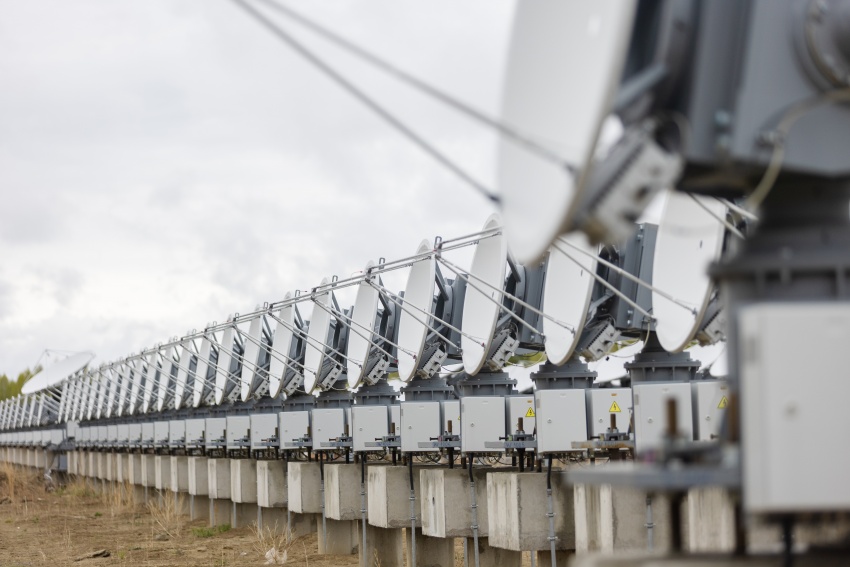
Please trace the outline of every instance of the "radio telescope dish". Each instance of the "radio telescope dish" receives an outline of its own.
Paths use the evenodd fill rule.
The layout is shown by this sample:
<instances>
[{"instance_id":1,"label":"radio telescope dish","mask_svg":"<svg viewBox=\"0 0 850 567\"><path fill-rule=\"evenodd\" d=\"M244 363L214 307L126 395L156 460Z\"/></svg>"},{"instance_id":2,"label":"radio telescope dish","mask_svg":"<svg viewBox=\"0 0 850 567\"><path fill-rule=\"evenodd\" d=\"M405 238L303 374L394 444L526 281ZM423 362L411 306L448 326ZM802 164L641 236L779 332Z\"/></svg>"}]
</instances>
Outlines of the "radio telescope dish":
<instances>
[{"instance_id":1,"label":"radio telescope dish","mask_svg":"<svg viewBox=\"0 0 850 567\"><path fill-rule=\"evenodd\" d=\"M152 350L148 357L148 362L145 377L145 386L142 395L142 412L147 413L150 409L157 377L157 373L159 369L157 362L158 354L158 350Z\"/></svg>"},{"instance_id":2,"label":"radio telescope dish","mask_svg":"<svg viewBox=\"0 0 850 567\"><path fill-rule=\"evenodd\" d=\"M174 410L180 410L184 399L186 385L188 380L190 366L193 354L189 347L190 340L184 340L180 345L181 350L178 365L178 369L175 381L174 404Z\"/></svg>"},{"instance_id":3,"label":"radio telescope dish","mask_svg":"<svg viewBox=\"0 0 850 567\"><path fill-rule=\"evenodd\" d=\"M277 398L280 394L290 371L300 374L300 370L292 367L290 358L293 353L293 342L295 335L293 330L297 328L297 308L295 304L287 304L279 310L277 317L277 323L272 342L273 353L270 361L269 380L269 394L271 398ZM288 301L294 296L288 291L283 301Z\"/></svg>"},{"instance_id":4,"label":"radio telescope dish","mask_svg":"<svg viewBox=\"0 0 850 567\"><path fill-rule=\"evenodd\" d=\"M317 305L313 306L308 333L308 343L306 347L304 367L305 375L304 388L306 393L312 393L318 381L324 365L330 327L330 314L331 296L329 291L325 291L316 295L313 300ZM330 282L329 278L324 278L320 286L325 286Z\"/></svg>"},{"instance_id":5,"label":"radio telescope dish","mask_svg":"<svg viewBox=\"0 0 850 567\"><path fill-rule=\"evenodd\" d=\"M690 310L653 291L652 296L653 314L656 320L655 330L660 343L669 352L681 352L694 337L702 322L713 291L713 284L707 273L709 265L720 258L726 227L718 220L726 217L726 206L718 200L689 195L675 191L668 191L657 234L653 270L653 285L686 305Z\"/></svg>"},{"instance_id":6,"label":"radio telescope dish","mask_svg":"<svg viewBox=\"0 0 850 567\"><path fill-rule=\"evenodd\" d=\"M31 394L59 384L64 380L76 373L89 364L94 357L94 353L88 352L80 352L58 361L44 369L26 382L21 389L21 394Z\"/></svg>"},{"instance_id":7,"label":"radio telescope dish","mask_svg":"<svg viewBox=\"0 0 850 567\"><path fill-rule=\"evenodd\" d=\"M224 329L220 346L215 377L214 396L215 404L220 405L223 401L226 394L229 393L228 383L230 379L230 367L233 359L235 336L236 332L233 326L229 326Z\"/></svg>"},{"instance_id":8,"label":"radio telescope dish","mask_svg":"<svg viewBox=\"0 0 850 567\"><path fill-rule=\"evenodd\" d=\"M359 284L353 309L351 327L348 337L347 360L347 374L349 388L356 388L368 370L367 363L373 345L368 340L374 341L375 335L373 331L377 317L377 313L379 298L379 290L367 282L377 277L367 273L376 264L370 261L366 266L366 279Z\"/></svg>"},{"instance_id":9,"label":"radio telescope dish","mask_svg":"<svg viewBox=\"0 0 850 567\"><path fill-rule=\"evenodd\" d=\"M193 383L193 391L192 406L195 408L199 407L203 401L204 395L208 388L207 378L209 373L210 365L214 363L211 357L213 351L211 341L205 334L201 341L195 373L195 379Z\"/></svg>"},{"instance_id":10,"label":"radio telescope dish","mask_svg":"<svg viewBox=\"0 0 850 567\"><path fill-rule=\"evenodd\" d=\"M543 294L543 312L564 325L559 324L547 318L543 318L543 333L545 337L545 351L549 361L555 365L562 365L572 356L585 325L595 279L593 275L596 270L595 246L590 245L584 233L575 232L558 238L550 249ZM595 255L592 257L585 255L581 251ZM572 246L577 247L582 251L575 250Z\"/></svg>"},{"instance_id":11,"label":"radio telescope dish","mask_svg":"<svg viewBox=\"0 0 850 567\"><path fill-rule=\"evenodd\" d=\"M174 365L174 353L175 347L173 344L166 347L162 355L162 366L158 382L156 411L164 411L168 393L168 389L171 384L172 373L172 369Z\"/></svg>"},{"instance_id":12,"label":"radio telescope dish","mask_svg":"<svg viewBox=\"0 0 850 567\"><path fill-rule=\"evenodd\" d=\"M474 375L481 369L487 358L499 315L503 296L497 291L504 288L507 259L507 241L503 233L497 233L490 237L482 239L477 243L469 272L470 276L463 307L462 326L464 334L461 338L463 369L469 374ZM483 232L498 228L501 224L501 218L497 213L489 217L484 226Z\"/></svg>"},{"instance_id":13,"label":"radio telescope dish","mask_svg":"<svg viewBox=\"0 0 850 567\"><path fill-rule=\"evenodd\" d=\"M436 261L434 254L413 263L409 273L403 300L404 308L400 315L398 335L398 371L400 379L404 382L408 382L415 374L421 357L426 337L429 329L425 323L430 323L429 317L422 312L431 313L433 303L436 272ZM428 240L423 240L418 247L416 255L425 254L433 249ZM408 352L415 353L415 358L411 357Z\"/></svg>"},{"instance_id":14,"label":"radio telescope dish","mask_svg":"<svg viewBox=\"0 0 850 567\"><path fill-rule=\"evenodd\" d=\"M498 181L503 207L504 224L511 251L522 264L539 259L558 235L567 231L585 182L602 124L608 113L620 79L629 44L636 3L632 0L596 0L592 2L564 2L560 0L518 2L516 10L506 73L502 116L505 123L528 133L564 160L563 166L547 161L509 140L500 142Z\"/></svg>"},{"instance_id":15,"label":"radio telescope dish","mask_svg":"<svg viewBox=\"0 0 850 567\"><path fill-rule=\"evenodd\" d=\"M254 318L250 323L248 333L249 338L245 340L244 346L243 361L240 384L240 395L243 402L248 400L254 388L254 376L258 369L258 365L260 356L260 345L263 319L262 314Z\"/></svg>"}]
</instances>

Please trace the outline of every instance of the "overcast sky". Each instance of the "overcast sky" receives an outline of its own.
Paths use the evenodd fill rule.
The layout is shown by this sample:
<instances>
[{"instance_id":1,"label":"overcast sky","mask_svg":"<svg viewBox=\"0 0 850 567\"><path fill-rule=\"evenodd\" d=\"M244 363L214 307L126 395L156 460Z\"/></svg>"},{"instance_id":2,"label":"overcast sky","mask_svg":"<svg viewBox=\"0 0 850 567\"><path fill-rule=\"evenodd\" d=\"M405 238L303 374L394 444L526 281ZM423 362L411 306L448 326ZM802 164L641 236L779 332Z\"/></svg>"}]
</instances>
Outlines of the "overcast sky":
<instances>
[{"instance_id":1,"label":"overcast sky","mask_svg":"<svg viewBox=\"0 0 850 567\"><path fill-rule=\"evenodd\" d=\"M282 299L287 291L315 286L326 275L348 276L371 259L412 255L421 239L477 231L493 209L489 204L397 134L227 0L74 0L0 0L0 354L0 373L14 374L34 364L44 349L93 350L99 362L112 360L260 303ZM414 74L489 113L497 113L513 4L506 0L403 2L392 0L361 2L288 0L288 4ZM495 138L491 133L414 92L388 80L284 20L279 20L364 88L488 184L494 179Z\"/></svg>"}]
</instances>

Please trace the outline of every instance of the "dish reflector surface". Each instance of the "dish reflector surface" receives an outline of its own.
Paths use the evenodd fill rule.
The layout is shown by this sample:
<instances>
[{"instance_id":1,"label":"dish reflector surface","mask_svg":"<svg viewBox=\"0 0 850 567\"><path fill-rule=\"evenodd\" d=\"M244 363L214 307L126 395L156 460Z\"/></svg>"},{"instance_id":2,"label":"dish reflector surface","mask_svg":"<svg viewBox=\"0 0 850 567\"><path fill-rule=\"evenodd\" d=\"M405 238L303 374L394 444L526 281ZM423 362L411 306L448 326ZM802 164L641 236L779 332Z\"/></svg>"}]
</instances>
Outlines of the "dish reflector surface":
<instances>
[{"instance_id":1,"label":"dish reflector surface","mask_svg":"<svg viewBox=\"0 0 850 567\"><path fill-rule=\"evenodd\" d=\"M432 312L436 271L436 260L433 254L428 257L415 261L412 265L409 273L402 305L404 306L400 315L398 335L398 371L400 379L404 382L408 381L415 375L422 353L429 328L423 322L431 323L430 318L424 314ZM428 240L423 240L418 247L416 254L424 254L432 251L432 247ZM415 353L415 359L410 356L409 352Z\"/></svg>"},{"instance_id":2,"label":"dish reflector surface","mask_svg":"<svg viewBox=\"0 0 850 567\"><path fill-rule=\"evenodd\" d=\"M157 411L163 411L168 393L168 389L171 381L175 345L170 345L163 351L163 362L161 371L159 377L157 395Z\"/></svg>"},{"instance_id":3,"label":"dish reflector surface","mask_svg":"<svg viewBox=\"0 0 850 567\"><path fill-rule=\"evenodd\" d=\"M306 393L312 393L316 385L326 357L328 334L330 327L330 315L329 311L331 300L330 291L325 291L313 297L313 302L322 305L324 309L318 305L313 306L308 333L308 337L305 354L305 375L304 388ZM321 283L323 287L329 283L329 278L324 278Z\"/></svg>"},{"instance_id":4,"label":"dish reflector surface","mask_svg":"<svg viewBox=\"0 0 850 567\"><path fill-rule=\"evenodd\" d=\"M145 386L142 395L142 409L143 413L147 413L151 406L151 402L153 398L154 389L156 384L157 373L159 369L157 363L158 351L154 349L148 356L148 361L145 380Z\"/></svg>"},{"instance_id":5,"label":"dish reflector surface","mask_svg":"<svg viewBox=\"0 0 850 567\"><path fill-rule=\"evenodd\" d=\"M260 349L259 343L261 339L263 316L259 315L252 320L249 326L248 335L251 338L246 338L244 345L243 363L241 375L241 388L240 393L242 401L247 401L252 393L253 382L259 359Z\"/></svg>"},{"instance_id":6,"label":"dish reflector surface","mask_svg":"<svg viewBox=\"0 0 850 567\"><path fill-rule=\"evenodd\" d=\"M461 338L462 358L465 371L474 376L485 363L496 327L503 297L497 290L504 289L505 273L507 262L507 241L503 233L480 239L476 246L469 274L463 309L462 326L464 334ZM499 215L494 214L489 217L484 226L483 231L493 230L502 224Z\"/></svg>"},{"instance_id":7,"label":"dish reflector surface","mask_svg":"<svg viewBox=\"0 0 850 567\"><path fill-rule=\"evenodd\" d=\"M174 409L180 410L185 393L185 388L187 383L190 363L191 363L192 353L188 346L189 342L188 340L181 343L180 348L181 350L177 374L175 382L174 405Z\"/></svg>"},{"instance_id":8,"label":"dish reflector surface","mask_svg":"<svg viewBox=\"0 0 850 567\"><path fill-rule=\"evenodd\" d=\"M83 368L95 357L94 353L88 352L80 352L58 361L44 369L29 380L21 387L21 394L30 394L57 385Z\"/></svg>"},{"instance_id":9,"label":"dish reflector surface","mask_svg":"<svg viewBox=\"0 0 850 567\"><path fill-rule=\"evenodd\" d=\"M693 312L656 293L652 293L653 314L656 319L656 333L660 343L669 352L680 352L693 339L701 324L713 290L713 285L707 273L708 266L720 257L726 227L717 219L726 217L726 205L714 199L695 196L702 206L689 195L676 191L669 191L658 230L653 267L653 285L692 308Z\"/></svg>"},{"instance_id":10,"label":"dish reflector surface","mask_svg":"<svg viewBox=\"0 0 850 567\"><path fill-rule=\"evenodd\" d=\"M270 361L269 380L269 395L273 398L279 397L284 381L288 368L300 374L300 370L288 360L292 350L294 335L293 331L296 327L296 308L295 304L289 304L280 309L277 316L278 319L272 342L273 353ZM285 297L284 301L292 299L292 294L288 292Z\"/></svg>"},{"instance_id":11,"label":"dish reflector surface","mask_svg":"<svg viewBox=\"0 0 850 567\"><path fill-rule=\"evenodd\" d=\"M218 355L214 394L215 404L220 405L224 398L228 382L230 378L230 368L233 357L233 349L235 337L235 330L232 326L228 326L223 332Z\"/></svg>"},{"instance_id":12,"label":"dish reflector surface","mask_svg":"<svg viewBox=\"0 0 850 567\"><path fill-rule=\"evenodd\" d=\"M372 332L376 322L379 297L379 290L369 284L367 280L372 280L377 276L367 275L367 279L359 284L353 309L351 327L348 334L347 363L347 370L348 384L350 388L356 388L367 371L366 364L372 345L369 340L375 341L375 337ZM369 262L365 268L367 272L376 264Z\"/></svg>"},{"instance_id":13,"label":"dish reflector surface","mask_svg":"<svg viewBox=\"0 0 850 567\"><path fill-rule=\"evenodd\" d=\"M505 138L500 142L498 182L503 205L504 224L511 251L521 263L529 263L541 257L556 237L568 229L589 168L601 127L618 86L630 39L636 4L635 0L595 0L591 2L566 2L562 0L517 2L505 81L502 118L504 122L535 138L574 168L574 174Z\"/></svg>"},{"instance_id":14,"label":"dish reflector surface","mask_svg":"<svg viewBox=\"0 0 850 567\"><path fill-rule=\"evenodd\" d=\"M193 383L193 393L192 406L196 408L200 406L203 400L203 396L207 386L207 377L209 372L210 362L210 358L212 351L212 343L205 334L202 339L199 351L197 364L195 372L195 379Z\"/></svg>"},{"instance_id":15,"label":"dish reflector surface","mask_svg":"<svg viewBox=\"0 0 850 567\"><path fill-rule=\"evenodd\" d=\"M593 287L595 280L592 274L596 271L596 247L589 244L586 236L582 233L575 232L558 238L550 250L543 294L543 312L565 325L561 325L547 318L543 318L543 333L545 337L545 351L549 361L556 365L563 365L572 355L585 325ZM567 243L577 247L582 251L595 255L590 257L571 247Z\"/></svg>"}]
</instances>

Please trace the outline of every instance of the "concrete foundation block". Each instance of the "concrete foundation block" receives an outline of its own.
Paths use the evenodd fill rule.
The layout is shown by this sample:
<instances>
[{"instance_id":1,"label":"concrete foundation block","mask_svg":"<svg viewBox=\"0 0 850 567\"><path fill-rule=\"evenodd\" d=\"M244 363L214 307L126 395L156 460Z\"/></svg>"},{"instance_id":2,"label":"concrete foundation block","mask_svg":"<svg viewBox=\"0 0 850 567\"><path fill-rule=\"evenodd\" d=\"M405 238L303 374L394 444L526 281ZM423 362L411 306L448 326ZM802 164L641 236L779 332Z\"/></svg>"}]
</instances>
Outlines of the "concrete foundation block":
<instances>
[{"instance_id":1,"label":"concrete foundation block","mask_svg":"<svg viewBox=\"0 0 850 567\"><path fill-rule=\"evenodd\" d=\"M188 457L188 491L191 495L200 496L208 496L209 492L209 469L207 457Z\"/></svg>"},{"instance_id":2,"label":"concrete foundation block","mask_svg":"<svg viewBox=\"0 0 850 567\"><path fill-rule=\"evenodd\" d=\"M556 550L554 565L561 567L567 567L571 559L575 557L574 551ZM542 551L532 551L531 553L536 554L536 564L543 567L549 567L553 564L550 550Z\"/></svg>"},{"instance_id":3,"label":"concrete foundation block","mask_svg":"<svg viewBox=\"0 0 850 567\"><path fill-rule=\"evenodd\" d=\"M409 495L410 491L409 471L406 467L400 466L374 465L367 468L367 498L368 520L369 524L382 528L407 528L411 527ZM414 472L414 489L417 499L414 512L417 516L416 525L420 526L421 516L419 500L422 493L420 487L420 470L423 474L427 468L415 467Z\"/></svg>"},{"instance_id":4,"label":"concrete foundation block","mask_svg":"<svg viewBox=\"0 0 850 567\"><path fill-rule=\"evenodd\" d=\"M209 498L217 500L229 500L231 497L231 468L229 459L211 459L207 461L208 467L208 480Z\"/></svg>"},{"instance_id":5,"label":"concrete foundation block","mask_svg":"<svg viewBox=\"0 0 850 567\"><path fill-rule=\"evenodd\" d=\"M361 464L329 464L324 466L325 486L325 514L328 519L354 521L361 519Z\"/></svg>"},{"instance_id":6,"label":"concrete foundation block","mask_svg":"<svg viewBox=\"0 0 850 567\"><path fill-rule=\"evenodd\" d=\"M155 480L154 487L158 490L166 490L170 489L171 479L171 456L166 456L157 455L154 457L155 463Z\"/></svg>"},{"instance_id":7,"label":"concrete foundation block","mask_svg":"<svg viewBox=\"0 0 850 567\"><path fill-rule=\"evenodd\" d=\"M287 513L288 521L288 526L292 538L296 538L305 535L316 533L321 524L321 516L317 514L297 514L290 511Z\"/></svg>"},{"instance_id":8,"label":"concrete foundation block","mask_svg":"<svg viewBox=\"0 0 850 567\"><path fill-rule=\"evenodd\" d=\"M404 554L404 531L400 529L386 529L367 524L366 529L366 544L360 555L360 567L370 567L376 565L403 565Z\"/></svg>"},{"instance_id":9,"label":"concrete foundation block","mask_svg":"<svg viewBox=\"0 0 850 567\"><path fill-rule=\"evenodd\" d=\"M210 516L210 511L209 498L206 496L189 495L189 512L190 520L209 520Z\"/></svg>"},{"instance_id":10,"label":"concrete foundation block","mask_svg":"<svg viewBox=\"0 0 850 567\"><path fill-rule=\"evenodd\" d=\"M235 503L252 504L257 504L257 461L250 459L234 459L230 461L231 471L231 498Z\"/></svg>"},{"instance_id":11,"label":"concrete foundation block","mask_svg":"<svg viewBox=\"0 0 850 567\"><path fill-rule=\"evenodd\" d=\"M157 456L144 454L140 455L141 461L141 485L147 488L151 488L156 486L156 477L158 468L156 460Z\"/></svg>"},{"instance_id":12,"label":"concrete foundation block","mask_svg":"<svg viewBox=\"0 0 850 567\"><path fill-rule=\"evenodd\" d=\"M242 503L232 502L231 511L231 519L230 523L232 528L246 527L257 520L258 508L254 503Z\"/></svg>"},{"instance_id":13,"label":"concrete foundation block","mask_svg":"<svg viewBox=\"0 0 850 567\"><path fill-rule=\"evenodd\" d=\"M416 530L415 536L416 559L416 563L414 567L455 567L455 540L452 538L436 538L423 535L420 530ZM409 543L409 538L406 552L406 565L413 565L412 552L412 547ZM406 532L409 537L409 530Z\"/></svg>"},{"instance_id":14,"label":"concrete foundation block","mask_svg":"<svg viewBox=\"0 0 850 567\"><path fill-rule=\"evenodd\" d=\"M421 492L422 528L425 535L433 537L472 537L472 516L470 487L467 470L459 469L426 468L421 471ZM489 532L489 522L487 500L487 473L493 470L489 468L474 469L478 532L479 538L487 537Z\"/></svg>"},{"instance_id":15,"label":"concrete foundation block","mask_svg":"<svg viewBox=\"0 0 850 567\"><path fill-rule=\"evenodd\" d=\"M647 549L648 535L646 525L647 493L638 489L627 487L576 485L574 491L576 548L577 554L599 552L607 554L624 551L642 551ZM654 526L652 531L653 551L669 551L671 535L668 497L661 495L652 495L652 513Z\"/></svg>"},{"instance_id":16,"label":"concrete foundation block","mask_svg":"<svg viewBox=\"0 0 850 567\"><path fill-rule=\"evenodd\" d=\"M230 525L232 517L232 502L228 499L217 499L209 498L209 520L211 528L221 525Z\"/></svg>"},{"instance_id":17,"label":"concrete foundation block","mask_svg":"<svg viewBox=\"0 0 850 567\"><path fill-rule=\"evenodd\" d=\"M287 528L287 510L281 507L275 508L257 506L257 524L259 529L268 531L274 534L284 534Z\"/></svg>"},{"instance_id":18,"label":"concrete foundation block","mask_svg":"<svg viewBox=\"0 0 850 567\"><path fill-rule=\"evenodd\" d=\"M93 452L88 452L87 455L86 472L86 476L90 478L96 478L97 472L97 453Z\"/></svg>"},{"instance_id":19,"label":"concrete foundation block","mask_svg":"<svg viewBox=\"0 0 850 567\"><path fill-rule=\"evenodd\" d=\"M105 479L105 454L100 452L95 454L95 464L96 470L95 477L101 480Z\"/></svg>"},{"instance_id":20,"label":"concrete foundation block","mask_svg":"<svg viewBox=\"0 0 850 567\"><path fill-rule=\"evenodd\" d=\"M105 480L109 481L113 481L117 480L116 467L115 468L116 458L115 460L116 454L112 453L106 453L104 456Z\"/></svg>"},{"instance_id":21,"label":"concrete foundation block","mask_svg":"<svg viewBox=\"0 0 850 567\"><path fill-rule=\"evenodd\" d=\"M352 521L339 521L326 518L324 522L324 534L322 518L318 516L317 520L318 540L318 549L320 554L329 555L351 555L357 553L358 543L358 532L357 523Z\"/></svg>"},{"instance_id":22,"label":"concrete foundation block","mask_svg":"<svg viewBox=\"0 0 850 567\"><path fill-rule=\"evenodd\" d=\"M687 508L687 538L689 551L716 552L729 552L735 549L734 501L727 491L719 488L696 488L689 491L686 502Z\"/></svg>"},{"instance_id":23,"label":"concrete foundation block","mask_svg":"<svg viewBox=\"0 0 850 567\"><path fill-rule=\"evenodd\" d=\"M288 501L287 478L287 463L284 461L257 461L257 502L260 507L270 508L287 506Z\"/></svg>"},{"instance_id":24,"label":"concrete foundation block","mask_svg":"<svg viewBox=\"0 0 850 567\"><path fill-rule=\"evenodd\" d=\"M172 456L170 466L170 480L169 489L175 493L187 493L189 480L188 471L188 457L182 456Z\"/></svg>"},{"instance_id":25,"label":"concrete foundation block","mask_svg":"<svg viewBox=\"0 0 850 567\"><path fill-rule=\"evenodd\" d=\"M522 563L522 552L516 551L508 550L491 546L487 537L478 537L478 563L479 567L521 567ZM472 538L467 538L467 555L466 560L470 566L475 565L475 540Z\"/></svg>"},{"instance_id":26,"label":"concrete foundation block","mask_svg":"<svg viewBox=\"0 0 850 567\"><path fill-rule=\"evenodd\" d=\"M138 485L142 485L141 470L142 470L141 461L141 455L135 454L126 454L127 462L127 470L128 474L127 479L131 484Z\"/></svg>"},{"instance_id":27,"label":"concrete foundation block","mask_svg":"<svg viewBox=\"0 0 850 567\"><path fill-rule=\"evenodd\" d=\"M545 474L530 472L487 473L487 499L489 544L494 547L518 551L550 549L549 537L550 533L547 496L547 479ZM567 485L562 475L552 475L552 495L555 524L556 550L575 550L575 523L572 487Z\"/></svg>"},{"instance_id":28,"label":"concrete foundation block","mask_svg":"<svg viewBox=\"0 0 850 567\"><path fill-rule=\"evenodd\" d=\"M319 463L315 462L289 462L287 469L287 488L289 508L294 513L322 514L321 481Z\"/></svg>"}]
</instances>

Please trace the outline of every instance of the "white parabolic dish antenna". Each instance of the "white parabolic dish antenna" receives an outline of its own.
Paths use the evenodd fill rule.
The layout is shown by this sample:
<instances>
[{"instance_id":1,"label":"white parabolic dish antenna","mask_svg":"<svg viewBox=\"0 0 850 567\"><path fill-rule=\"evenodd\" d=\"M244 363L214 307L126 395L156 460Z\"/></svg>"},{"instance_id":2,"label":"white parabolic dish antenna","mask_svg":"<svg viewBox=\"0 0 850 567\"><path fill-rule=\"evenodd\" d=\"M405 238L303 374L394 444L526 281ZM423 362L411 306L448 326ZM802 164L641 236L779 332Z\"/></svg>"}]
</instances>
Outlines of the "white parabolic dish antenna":
<instances>
[{"instance_id":1,"label":"white parabolic dish antenna","mask_svg":"<svg viewBox=\"0 0 850 567\"><path fill-rule=\"evenodd\" d=\"M260 353L260 348L259 344L261 340L263 317L257 315L250 323L248 333L248 338L244 342L243 363L240 381L240 395L243 402L248 400L251 394L254 383L254 376L258 369L258 365Z\"/></svg>"},{"instance_id":2,"label":"white parabolic dish antenna","mask_svg":"<svg viewBox=\"0 0 850 567\"><path fill-rule=\"evenodd\" d=\"M433 304L436 269L436 260L433 254L413 262L409 273L403 300L404 308L400 315L398 335L398 369L399 377L403 382L407 382L415 375L428 331L428 326L424 323L430 323L430 318L424 313L431 313ZM433 250L428 240L422 240L415 255L425 254ZM415 353L414 358L408 353Z\"/></svg>"},{"instance_id":3,"label":"white parabolic dish antenna","mask_svg":"<svg viewBox=\"0 0 850 567\"><path fill-rule=\"evenodd\" d=\"M596 247L589 244L586 236L582 233L575 232L558 238L550 250L543 293L543 310L546 315L555 319L543 318L543 333L545 337L545 352L550 363L561 366L572 356L584 328L595 280L593 276L596 270Z\"/></svg>"},{"instance_id":4,"label":"white parabolic dish antenna","mask_svg":"<svg viewBox=\"0 0 850 567\"><path fill-rule=\"evenodd\" d=\"M222 336L221 345L218 354L217 367L215 377L214 400L216 405L220 405L223 401L226 393L228 381L231 379L230 374L230 368L233 357L233 350L236 332L233 326L229 326L224 329Z\"/></svg>"},{"instance_id":5,"label":"white parabolic dish antenna","mask_svg":"<svg viewBox=\"0 0 850 567\"><path fill-rule=\"evenodd\" d=\"M193 383L193 391L192 406L196 408L200 406L203 400L204 393L207 383L207 377L209 370L210 358L212 351L212 343L208 337L204 336L201 341L195 373L195 379Z\"/></svg>"},{"instance_id":6,"label":"white parabolic dish antenna","mask_svg":"<svg viewBox=\"0 0 850 567\"><path fill-rule=\"evenodd\" d=\"M713 290L713 285L707 273L708 265L720 258L726 227L718 220L726 217L726 205L714 199L692 196L676 191L668 191L667 199L663 210L656 240L652 282L655 287L683 303L689 310L656 292L652 293L653 314L656 320L656 333L660 343L669 352L678 352L684 349L693 338L701 325Z\"/></svg>"},{"instance_id":7,"label":"white parabolic dish antenna","mask_svg":"<svg viewBox=\"0 0 850 567\"><path fill-rule=\"evenodd\" d=\"M356 388L366 373L367 369L366 364L371 348L370 340L374 341L373 331L376 320L379 297L379 291L368 282L376 277L367 272L376 264L370 261L365 267L366 277L358 286L348 337L347 358L347 374L349 388Z\"/></svg>"},{"instance_id":8,"label":"white parabolic dish antenna","mask_svg":"<svg viewBox=\"0 0 850 567\"><path fill-rule=\"evenodd\" d=\"M192 356L192 352L189 347L190 341L186 340L181 343L180 348L180 353L178 369L175 382L174 401L174 409L179 410L181 408L184 397L186 384L187 384L190 364Z\"/></svg>"},{"instance_id":9,"label":"white parabolic dish antenna","mask_svg":"<svg viewBox=\"0 0 850 567\"><path fill-rule=\"evenodd\" d=\"M316 385L325 360L328 336L330 325L330 312L331 297L329 291L325 291L312 298L315 304L312 311L305 354L304 372L305 376L304 387L306 393L312 393ZM320 285L325 286L331 281L325 277Z\"/></svg>"},{"instance_id":10,"label":"white parabolic dish antenna","mask_svg":"<svg viewBox=\"0 0 850 567\"><path fill-rule=\"evenodd\" d=\"M503 296L497 290L503 290L507 263L507 242L503 232L498 232L493 235L482 239L477 243L469 272L470 275L463 306L462 327L464 333L461 340L463 368L468 374L475 375L485 363L490 347L500 312ZM501 227L501 217L497 214L493 214L487 219L482 232L490 231Z\"/></svg>"},{"instance_id":11,"label":"white parabolic dish antenna","mask_svg":"<svg viewBox=\"0 0 850 567\"><path fill-rule=\"evenodd\" d=\"M173 363L175 345L170 345L162 350L162 366L158 381L157 396L157 403L156 405L157 411L163 411L171 382Z\"/></svg>"},{"instance_id":12,"label":"white parabolic dish antenna","mask_svg":"<svg viewBox=\"0 0 850 567\"><path fill-rule=\"evenodd\" d=\"M21 394L31 394L59 384L89 364L94 357L94 353L88 352L80 352L58 361L44 369L29 380L21 387Z\"/></svg>"},{"instance_id":13,"label":"white parabolic dish antenna","mask_svg":"<svg viewBox=\"0 0 850 567\"><path fill-rule=\"evenodd\" d=\"M136 409L138 406L138 400L143 378L144 363L142 355L138 355L133 359L131 363L133 366L133 376L130 393L129 404L129 414L131 415L135 414Z\"/></svg>"},{"instance_id":14,"label":"white parabolic dish antenna","mask_svg":"<svg viewBox=\"0 0 850 567\"><path fill-rule=\"evenodd\" d=\"M595 0L591 2L567 2L560 0L517 2L505 81L502 118L504 122L537 140L564 160L563 166L545 160L504 137L500 145L498 181L503 207L504 224L511 251L522 264L539 259L558 235L570 229L570 221L582 190L603 121L609 112L612 98L618 86L629 44L636 4L635 0Z\"/></svg>"},{"instance_id":15,"label":"white parabolic dish antenna","mask_svg":"<svg viewBox=\"0 0 850 567\"><path fill-rule=\"evenodd\" d=\"M274 399L279 396L287 370L291 368L289 358L291 352L294 335L293 330L296 324L295 311L297 307L293 304L288 304L279 310L277 317L278 321L273 337L269 376L269 396ZM292 297L292 293L287 292L283 301L289 301ZM296 367L292 369L300 373Z\"/></svg>"}]
</instances>

